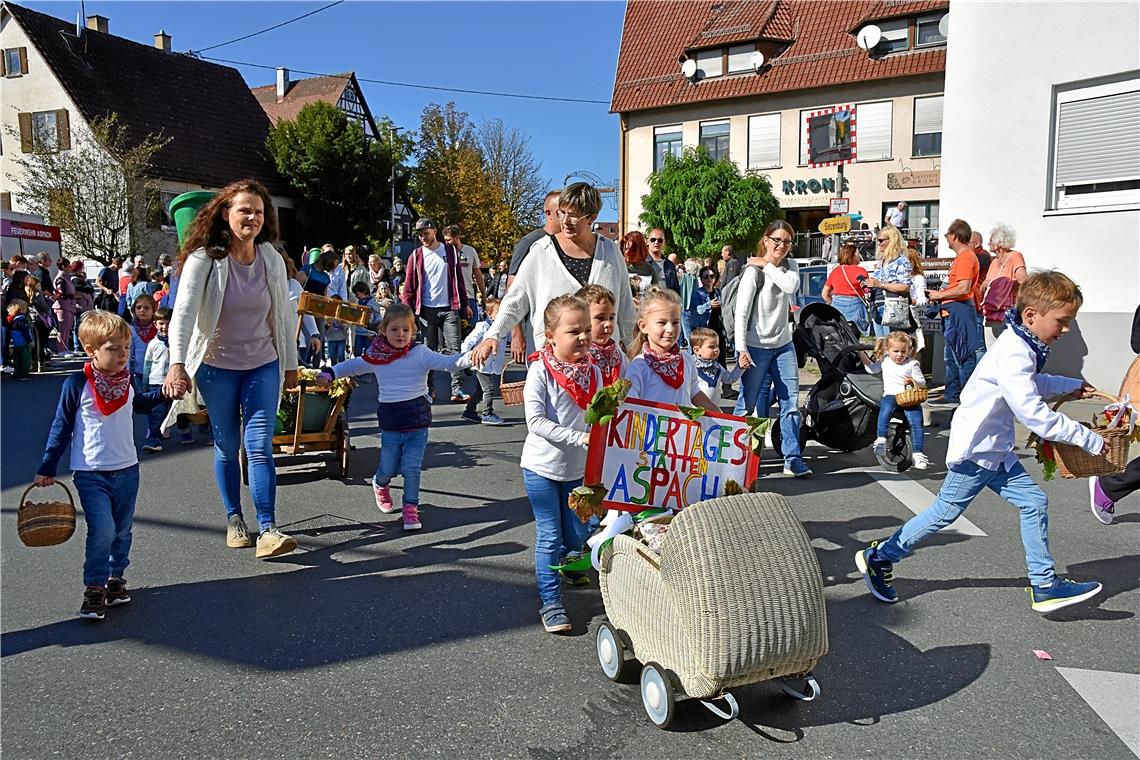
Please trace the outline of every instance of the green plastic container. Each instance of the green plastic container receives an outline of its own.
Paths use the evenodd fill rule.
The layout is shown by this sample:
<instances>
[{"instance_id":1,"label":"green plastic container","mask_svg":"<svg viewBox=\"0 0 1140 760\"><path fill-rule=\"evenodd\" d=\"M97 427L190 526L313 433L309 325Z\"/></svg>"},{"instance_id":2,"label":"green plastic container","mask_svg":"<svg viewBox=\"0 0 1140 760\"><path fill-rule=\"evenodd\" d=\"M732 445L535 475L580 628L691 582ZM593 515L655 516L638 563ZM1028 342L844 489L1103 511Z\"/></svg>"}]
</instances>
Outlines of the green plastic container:
<instances>
[{"instance_id":1,"label":"green plastic container","mask_svg":"<svg viewBox=\"0 0 1140 760\"><path fill-rule=\"evenodd\" d=\"M302 423L302 433L315 433L323 431L335 401L326 393L306 393L304 401L304 413ZM275 424L274 435L280 435L294 432L286 429L279 417Z\"/></svg>"},{"instance_id":2,"label":"green plastic container","mask_svg":"<svg viewBox=\"0 0 1140 760\"><path fill-rule=\"evenodd\" d=\"M183 244L191 224L198 211L218 194L213 191L191 191L181 194L172 200L169 207L169 213L175 223L179 247Z\"/></svg>"}]
</instances>

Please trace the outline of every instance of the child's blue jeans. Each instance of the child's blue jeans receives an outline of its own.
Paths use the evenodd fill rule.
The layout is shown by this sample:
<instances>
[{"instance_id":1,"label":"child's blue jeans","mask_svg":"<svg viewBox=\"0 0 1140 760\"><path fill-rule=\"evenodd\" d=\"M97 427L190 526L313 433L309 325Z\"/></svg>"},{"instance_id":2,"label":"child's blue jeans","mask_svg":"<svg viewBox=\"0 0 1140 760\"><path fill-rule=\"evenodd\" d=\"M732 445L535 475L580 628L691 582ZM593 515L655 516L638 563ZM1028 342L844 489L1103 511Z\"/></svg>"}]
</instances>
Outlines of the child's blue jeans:
<instances>
[{"instance_id":1,"label":"child's blue jeans","mask_svg":"<svg viewBox=\"0 0 1140 760\"><path fill-rule=\"evenodd\" d=\"M403 476L403 503L418 506L422 464L428 440L428 427L415 430L407 431L381 430L380 436L381 444L379 463L374 478L374 483L381 487L389 485L393 477L399 474Z\"/></svg>"},{"instance_id":2,"label":"child's blue jeans","mask_svg":"<svg viewBox=\"0 0 1140 760\"><path fill-rule=\"evenodd\" d=\"M327 344L327 348L329 360L334 365L344 361L346 354L346 340L329 340Z\"/></svg>"},{"instance_id":3,"label":"child's blue jeans","mask_svg":"<svg viewBox=\"0 0 1140 760\"><path fill-rule=\"evenodd\" d=\"M536 538L535 549L535 570L538 590L542 606L561 602L560 580L557 571L550 569L554 565L558 565L567 553L580 551L588 537L587 527L568 506L568 498L571 491L582 483L582 478L571 481L558 481L550 479L523 468L524 485L535 517Z\"/></svg>"},{"instance_id":4,"label":"child's blue jeans","mask_svg":"<svg viewBox=\"0 0 1140 760\"><path fill-rule=\"evenodd\" d=\"M111 471L74 471L73 482L78 493L87 526L83 575L85 586L106 586L109 577L121 577L129 564L129 554L132 542L133 517L139 485L139 466L136 464L123 469Z\"/></svg>"},{"instance_id":5,"label":"child's blue jeans","mask_svg":"<svg viewBox=\"0 0 1140 760\"><path fill-rule=\"evenodd\" d=\"M988 470L973 462L968 461L949 465L946 478L933 504L924 512L910 519L885 542L877 547L877 556L896 563L909 554L925 539L950 524L961 515L982 489L987 487L1020 510L1020 529L1030 581L1034 586L1050 586L1054 579L1054 563L1049 551L1047 503L1046 495L1027 473L1021 464L1016 462L1011 469Z\"/></svg>"},{"instance_id":6,"label":"child's blue jeans","mask_svg":"<svg viewBox=\"0 0 1140 760\"><path fill-rule=\"evenodd\" d=\"M924 453L924 437L923 418L921 405L903 409L911 428L912 450L917 453ZM889 421L897 406L896 395L884 395L881 401L879 414L877 422L877 436L882 438L886 436L889 429Z\"/></svg>"},{"instance_id":7,"label":"child's blue jeans","mask_svg":"<svg viewBox=\"0 0 1140 760\"><path fill-rule=\"evenodd\" d=\"M372 336L365 334L356 334L354 336L353 355L357 357L361 356L371 343L373 339Z\"/></svg>"},{"instance_id":8,"label":"child's blue jeans","mask_svg":"<svg viewBox=\"0 0 1140 760\"><path fill-rule=\"evenodd\" d=\"M252 370L228 370L202 364L194 379L208 410L214 439L214 462L215 476L227 516L241 515L241 478L239 450L244 445L248 463L250 490L260 530L264 531L275 522L276 475L272 457L272 436L281 393L278 360L274 360Z\"/></svg>"}]
</instances>

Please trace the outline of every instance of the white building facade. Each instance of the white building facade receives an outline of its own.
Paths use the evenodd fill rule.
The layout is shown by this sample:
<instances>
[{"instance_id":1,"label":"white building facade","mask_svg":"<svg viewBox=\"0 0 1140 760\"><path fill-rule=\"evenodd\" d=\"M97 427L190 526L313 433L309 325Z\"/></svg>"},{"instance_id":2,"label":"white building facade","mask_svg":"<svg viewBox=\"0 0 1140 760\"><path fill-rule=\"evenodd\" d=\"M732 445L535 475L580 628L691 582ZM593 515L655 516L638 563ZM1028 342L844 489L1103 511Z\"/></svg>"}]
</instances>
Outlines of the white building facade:
<instances>
[{"instance_id":1,"label":"white building facade","mask_svg":"<svg viewBox=\"0 0 1140 760\"><path fill-rule=\"evenodd\" d=\"M1081 377L1115 395L1133 355L1128 346L1133 314L1140 300L1140 4L1133 2L1067 2L1044 3L966 2L952 4L946 72L941 207L943 225L959 217L986 235L998 221L1011 225L1017 232L1016 249L1023 253L1029 269L1058 269L1074 279L1081 287L1085 301L1072 332L1056 343L1047 370Z\"/></svg>"}]
</instances>

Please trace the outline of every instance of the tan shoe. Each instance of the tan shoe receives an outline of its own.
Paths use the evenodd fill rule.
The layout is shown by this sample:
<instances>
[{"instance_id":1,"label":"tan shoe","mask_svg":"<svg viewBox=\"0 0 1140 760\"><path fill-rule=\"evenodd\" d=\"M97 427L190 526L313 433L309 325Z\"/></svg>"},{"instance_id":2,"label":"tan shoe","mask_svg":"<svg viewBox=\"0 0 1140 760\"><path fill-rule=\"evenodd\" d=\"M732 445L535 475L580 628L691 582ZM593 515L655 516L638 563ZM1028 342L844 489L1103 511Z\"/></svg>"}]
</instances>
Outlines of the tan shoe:
<instances>
[{"instance_id":1,"label":"tan shoe","mask_svg":"<svg viewBox=\"0 0 1140 760\"><path fill-rule=\"evenodd\" d=\"M231 548L248 548L253 546L253 542L249 535L248 529L241 516L235 514L229 518L227 525L227 546Z\"/></svg>"},{"instance_id":2,"label":"tan shoe","mask_svg":"<svg viewBox=\"0 0 1140 760\"><path fill-rule=\"evenodd\" d=\"M261 532L257 539L256 558L269 558L286 554L294 551L297 547L296 541L291 537L281 532L274 525Z\"/></svg>"}]
</instances>

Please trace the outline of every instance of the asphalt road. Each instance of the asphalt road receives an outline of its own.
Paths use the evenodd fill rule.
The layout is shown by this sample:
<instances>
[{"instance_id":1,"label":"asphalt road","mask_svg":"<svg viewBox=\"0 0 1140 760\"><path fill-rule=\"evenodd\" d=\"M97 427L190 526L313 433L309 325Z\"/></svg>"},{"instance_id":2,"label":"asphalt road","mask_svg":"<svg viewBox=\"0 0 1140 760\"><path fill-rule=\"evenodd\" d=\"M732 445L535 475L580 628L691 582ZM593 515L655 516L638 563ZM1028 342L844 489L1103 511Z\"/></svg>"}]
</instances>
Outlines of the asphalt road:
<instances>
[{"instance_id":1,"label":"asphalt road","mask_svg":"<svg viewBox=\"0 0 1140 760\"><path fill-rule=\"evenodd\" d=\"M1117 525L1103 527L1090 515L1084 481L1049 482L1052 549L1060 568L1078 579L1100 579L1105 590L1092 602L1043 616L1029 610L1016 510L987 493L969 509L964 533L945 533L895 568L901 602L891 607L872 600L851 562L863 542L886 536L939 487L946 440L935 427L928 432L931 471L876 480L870 451L843 456L812 445L806 455L817 476L800 482L777 474L771 459L762 467L764 488L786 495L813 540L826 583L830 652L815 669L824 693L815 703L795 703L770 682L737 689L741 718L725 723L692 700L680 703L673 731L658 731L646 718L636 686L609 683L598 666L592 633L605 613L596 584L566 590L574 635L553 637L539 627L532 564L533 529L517 463L525 431L518 406L504 411L511 425L496 429L462 422L459 405L437 404L423 483L423 532L407 535L376 510L367 480L377 460L374 386L362 386L350 406L355 449L347 482L329 478L321 457L279 461L279 522L297 537L302 550L272 562L256 561L251 550L228 550L207 446L173 447L143 460L130 579L134 601L99 623L79 620L83 531L62 547L32 550L20 545L14 528L18 496L35 471L62 379L52 376L23 383L3 380L0 659L2 754L7 758L393 757L504 758L919 758L1129 758L1140 751L1138 498L1121 503Z\"/></svg>"}]
</instances>

